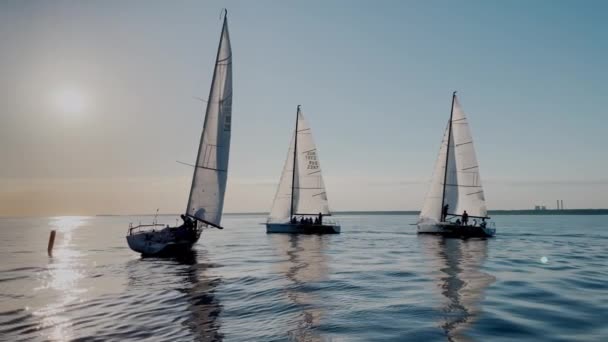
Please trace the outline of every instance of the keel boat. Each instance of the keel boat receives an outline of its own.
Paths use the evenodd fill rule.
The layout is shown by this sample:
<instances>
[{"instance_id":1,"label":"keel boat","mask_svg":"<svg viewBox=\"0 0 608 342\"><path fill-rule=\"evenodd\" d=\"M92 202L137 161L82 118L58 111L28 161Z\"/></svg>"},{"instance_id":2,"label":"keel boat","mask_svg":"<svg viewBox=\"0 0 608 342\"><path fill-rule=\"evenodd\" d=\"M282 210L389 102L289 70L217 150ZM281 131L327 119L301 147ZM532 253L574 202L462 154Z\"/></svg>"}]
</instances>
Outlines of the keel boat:
<instances>
[{"instance_id":1,"label":"keel boat","mask_svg":"<svg viewBox=\"0 0 608 342\"><path fill-rule=\"evenodd\" d=\"M318 234L340 234L340 225L336 222L327 218L331 214L329 207L316 147L313 139L311 130L302 113L300 105L297 108L295 129L289 149L288 154L270 214L266 223L267 233Z\"/></svg>"},{"instance_id":2,"label":"keel boat","mask_svg":"<svg viewBox=\"0 0 608 342\"><path fill-rule=\"evenodd\" d=\"M195 165L192 165L194 169L186 211L181 217L184 223L176 228L157 224L130 226L126 237L129 247L136 252L146 255L171 255L182 252L189 251L198 240L204 228L211 227L222 229L220 223L222 214L227 178L231 130L232 104L232 55L227 20L227 12L225 12L210 92L207 102L206 114Z\"/></svg>"},{"instance_id":3,"label":"keel boat","mask_svg":"<svg viewBox=\"0 0 608 342\"><path fill-rule=\"evenodd\" d=\"M434 234L457 237L491 237L495 235L494 224L488 221L487 212L480 174L472 137L466 116L454 91L452 98L452 104L449 121L444 134L429 191L427 196L417 224L417 233L422 234Z\"/></svg>"}]
</instances>

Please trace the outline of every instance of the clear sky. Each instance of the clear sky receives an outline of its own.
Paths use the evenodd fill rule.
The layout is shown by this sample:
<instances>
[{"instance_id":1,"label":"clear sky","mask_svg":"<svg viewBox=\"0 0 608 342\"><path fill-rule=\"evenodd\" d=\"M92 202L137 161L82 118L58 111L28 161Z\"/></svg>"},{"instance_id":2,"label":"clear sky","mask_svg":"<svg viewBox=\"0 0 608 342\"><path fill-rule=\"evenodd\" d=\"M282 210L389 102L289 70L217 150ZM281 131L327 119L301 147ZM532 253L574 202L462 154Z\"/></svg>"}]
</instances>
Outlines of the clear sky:
<instances>
[{"instance_id":1,"label":"clear sky","mask_svg":"<svg viewBox=\"0 0 608 342\"><path fill-rule=\"evenodd\" d=\"M301 104L315 136L332 210L415 210L421 208L448 116L452 90L458 90L474 136L489 209L529 208L540 203L554 208L556 199L563 199L566 208L608 208L608 155L606 142L608 89L608 1L84 1L4 1L0 3L0 216L117 213L181 212L185 209L192 170L176 161L193 163L203 122L204 104L194 99L208 94L221 25L220 10L227 6L234 60L233 127L226 212L269 211L294 125L296 105Z\"/></svg>"}]
</instances>

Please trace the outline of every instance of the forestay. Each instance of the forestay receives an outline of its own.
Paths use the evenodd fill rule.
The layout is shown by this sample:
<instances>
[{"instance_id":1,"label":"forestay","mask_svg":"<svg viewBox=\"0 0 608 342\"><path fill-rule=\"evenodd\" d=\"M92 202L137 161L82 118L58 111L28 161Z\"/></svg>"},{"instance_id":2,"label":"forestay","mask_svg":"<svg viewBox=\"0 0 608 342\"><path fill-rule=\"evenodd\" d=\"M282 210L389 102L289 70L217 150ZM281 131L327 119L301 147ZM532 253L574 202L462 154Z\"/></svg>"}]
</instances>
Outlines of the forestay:
<instances>
[{"instance_id":1,"label":"forestay","mask_svg":"<svg viewBox=\"0 0 608 342\"><path fill-rule=\"evenodd\" d=\"M225 16L223 25L210 92L208 99L205 120L196 161L187 210L187 214L214 226L220 226L227 178L231 130L232 100L232 56L227 21Z\"/></svg>"},{"instance_id":2,"label":"forestay","mask_svg":"<svg viewBox=\"0 0 608 342\"><path fill-rule=\"evenodd\" d=\"M472 137L466 116L460 105L456 96L454 96L452 119L446 128L440 149L429 191L420 215L420 221L441 221L442 203L449 205L448 214L460 215L466 210L470 216L486 217L487 213L477 160ZM446 154L449 149L449 154L446 159ZM445 193L444 190L444 178L445 180Z\"/></svg>"},{"instance_id":3,"label":"forestay","mask_svg":"<svg viewBox=\"0 0 608 342\"><path fill-rule=\"evenodd\" d=\"M291 214L296 215L315 215L319 213L330 215L326 193L316 147L313 139L311 130L301 111L298 108L297 121L297 132L293 134L284 167L269 218L269 222L285 222L289 220Z\"/></svg>"}]
</instances>

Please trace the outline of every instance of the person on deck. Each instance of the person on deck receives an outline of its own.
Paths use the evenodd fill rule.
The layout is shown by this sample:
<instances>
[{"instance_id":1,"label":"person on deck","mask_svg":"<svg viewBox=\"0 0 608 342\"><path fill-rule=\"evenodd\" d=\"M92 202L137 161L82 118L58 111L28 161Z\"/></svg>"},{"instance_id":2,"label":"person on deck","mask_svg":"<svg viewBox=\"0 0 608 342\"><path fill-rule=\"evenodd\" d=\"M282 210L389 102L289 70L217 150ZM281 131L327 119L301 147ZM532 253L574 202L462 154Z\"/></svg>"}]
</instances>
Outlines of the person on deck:
<instances>
[{"instance_id":1,"label":"person on deck","mask_svg":"<svg viewBox=\"0 0 608 342\"><path fill-rule=\"evenodd\" d=\"M318 218L318 224L321 225L323 224L323 214L321 213L319 213Z\"/></svg>"},{"instance_id":2,"label":"person on deck","mask_svg":"<svg viewBox=\"0 0 608 342\"><path fill-rule=\"evenodd\" d=\"M462 224L466 226L467 224L468 226L468 217L469 217L467 212L466 211L465 209L462 215Z\"/></svg>"},{"instance_id":3,"label":"person on deck","mask_svg":"<svg viewBox=\"0 0 608 342\"><path fill-rule=\"evenodd\" d=\"M301 217L300 222L300 224L305 224L305 218L303 217Z\"/></svg>"},{"instance_id":4,"label":"person on deck","mask_svg":"<svg viewBox=\"0 0 608 342\"><path fill-rule=\"evenodd\" d=\"M441 221L441 222L445 222L446 221L449 207L449 204L445 204L442 210Z\"/></svg>"},{"instance_id":5,"label":"person on deck","mask_svg":"<svg viewBox=\"0 0 608 342\"><path fill-rule=\"evenodd\" d=\"M293 224L296 224L297 222L297 218L294 216L292 217L290 222Z\"/></svg>"},{"instance_id":6,"label":"person on deck","mask_svg":"<svg viewBox=\"0 0 608 342\"><path fill-rule=\"evenodd\" d=\"M486 217L482 218L480 225L480 227L485 228L486 226L485 218Z\"/></svg>"}]
</instances>

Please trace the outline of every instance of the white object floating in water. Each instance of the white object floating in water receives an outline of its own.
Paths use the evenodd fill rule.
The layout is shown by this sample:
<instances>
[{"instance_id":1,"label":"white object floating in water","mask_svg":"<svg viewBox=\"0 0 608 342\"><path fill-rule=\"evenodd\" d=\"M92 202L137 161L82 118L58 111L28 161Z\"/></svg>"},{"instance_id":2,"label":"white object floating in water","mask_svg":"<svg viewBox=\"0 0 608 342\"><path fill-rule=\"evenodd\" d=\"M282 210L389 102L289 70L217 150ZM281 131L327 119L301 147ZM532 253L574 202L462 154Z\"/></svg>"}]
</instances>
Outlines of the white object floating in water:
<instances>
[{"instance_id":1,"label":"white object floating in water","mask_svg":"<svg viewBox=\"0 0 608 342\"><path fill-rule=\"evenodd\" d=\"M540 258L541 263L545 264L548 263L548 258L545 256L544 256Z\"/></svg>"}]
</instances>

